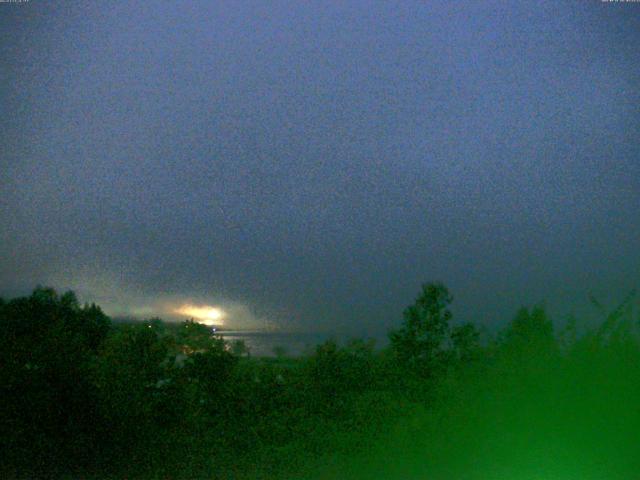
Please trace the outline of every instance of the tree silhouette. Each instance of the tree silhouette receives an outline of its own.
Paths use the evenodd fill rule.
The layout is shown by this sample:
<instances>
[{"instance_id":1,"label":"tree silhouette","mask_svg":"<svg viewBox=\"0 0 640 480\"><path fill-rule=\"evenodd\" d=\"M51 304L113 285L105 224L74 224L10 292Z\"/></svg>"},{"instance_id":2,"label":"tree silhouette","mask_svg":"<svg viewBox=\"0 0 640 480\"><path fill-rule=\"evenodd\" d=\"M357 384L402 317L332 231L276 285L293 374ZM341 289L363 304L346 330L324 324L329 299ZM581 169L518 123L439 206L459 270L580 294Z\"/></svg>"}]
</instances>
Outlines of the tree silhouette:
<instances>
[{"instance_id":1,"label":"tree silhouette","mask_svg":"<svg viewBox=\"0 0 640 480\"><path fill-rule=\"evenodd\" d=\"M450 329L449 325L452 315L448 307L453 299L447 288L442 283L427 283L422 286L421 292L414 304L404 310L402 326L397 330L391 332L389 336L392 348L403 365L421 375L428 376L444 366L447 360L446 342Z\"/></svg>"},{"instance_id":2,"label":"tree silhouette","mask_svg":"<svg viewBox=\"0 0 640 480\"><path fill-rule=\"evenodd\" d=\"M16 298L0 306L0 396L2 403L0 410L0 430L4 432L0 441L0 454L5 460L29 470L36 470L46 465L48 469L70 468L86 462L96 441L95 426L99 423L92 399L95 393L90 377L91 368L96 352L106 337L110 324L108 317L95 305L81 307L72 291L59 295L54 289L37 287L29 297Z\"/></svg>"}]
</instances>

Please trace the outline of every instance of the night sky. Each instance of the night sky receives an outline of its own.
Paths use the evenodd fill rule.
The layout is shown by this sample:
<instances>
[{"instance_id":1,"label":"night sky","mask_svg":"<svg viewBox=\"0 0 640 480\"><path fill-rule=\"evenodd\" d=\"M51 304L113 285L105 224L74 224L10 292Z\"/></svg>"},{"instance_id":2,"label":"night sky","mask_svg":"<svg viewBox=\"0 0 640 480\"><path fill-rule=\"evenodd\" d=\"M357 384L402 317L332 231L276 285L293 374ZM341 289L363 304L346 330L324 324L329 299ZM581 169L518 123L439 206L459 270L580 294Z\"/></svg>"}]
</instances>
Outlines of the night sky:
<instances>
[{"instance_id":1,"label":"night sky","mask_svg":"<svg viewBox=\"0 0 640 480\"><path fill-rule=\"evenodd\" d=\"M520 305L544 301L557 318L589 310L589 291L611 306L640 284L640 3L603 3L598 0L506 2L376 2L372 1L268 2L56 2L32 0L27 3L0 3L0 295L26 294L38 284L77 291L82 300L96 300L111 314L154 314L183 301L220 306L229 312L229 326L270 325L311 331L332 330L365 335L399 325L403 308L414 300L423 281L441 280L453 291L456 317L491 327L506 322Z\"/></svg>"}]
</instances>

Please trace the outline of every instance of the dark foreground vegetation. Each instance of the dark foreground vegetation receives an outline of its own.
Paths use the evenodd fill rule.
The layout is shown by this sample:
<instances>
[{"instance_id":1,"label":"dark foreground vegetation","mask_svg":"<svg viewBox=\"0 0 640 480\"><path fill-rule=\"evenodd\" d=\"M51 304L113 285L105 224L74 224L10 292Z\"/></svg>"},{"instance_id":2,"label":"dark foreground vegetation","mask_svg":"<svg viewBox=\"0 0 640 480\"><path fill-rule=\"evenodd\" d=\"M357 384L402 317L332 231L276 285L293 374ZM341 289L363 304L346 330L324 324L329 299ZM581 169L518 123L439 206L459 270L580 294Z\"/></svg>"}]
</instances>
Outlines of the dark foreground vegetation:
<instances>
[{"instance_id":1,"label":"dark foreground vegetation","mask_svg":"<svg viewBox=\"0 0 640 480\"><path fill-rule=\"evenodd\" d=\"M37 288L31 296L0 302L0 478L61 478L274 479L278 478L385 479L631 479L640 471L640 339L631 297L602 319L600 327L578 333L572 322L558 333L542 308L522 309L495 338L481 340L476 327L453 323L448 307L452 299L444 285L427 283L390 338L389 348L376 351L371 343L356 340L343 347L330 341L318 346L314 354L303 358L252 358L228 346L205 327L192 322L172 326L157 320L136 324L113 324L97 305L80 305L72 292L59 295L52 289Z\"/></svg>"}]
</instances>

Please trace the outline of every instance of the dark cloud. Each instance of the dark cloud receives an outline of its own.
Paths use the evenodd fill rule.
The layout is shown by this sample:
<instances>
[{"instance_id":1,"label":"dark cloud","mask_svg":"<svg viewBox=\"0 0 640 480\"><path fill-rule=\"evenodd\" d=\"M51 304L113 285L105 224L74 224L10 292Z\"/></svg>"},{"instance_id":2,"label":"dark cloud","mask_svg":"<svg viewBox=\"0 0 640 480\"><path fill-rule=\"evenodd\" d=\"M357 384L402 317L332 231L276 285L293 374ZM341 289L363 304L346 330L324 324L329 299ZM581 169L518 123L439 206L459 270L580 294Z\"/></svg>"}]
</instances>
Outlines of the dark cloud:
<instances>
[{"instance_id":1,"label":"dark cloud","mask_svg":"<svg viewBox=\"0 0 640 480\"><path fill-rule=\"evenodd\" d=\"M55 4L33 1L0 5L2 132L1 176L0 285L7 295L25 291L40 282L76 288L90 298L110 298L109 305L153 304L163 298L194 297L246 306L254 316L310 329L382 330L395 322L424 280L441 279L455 292L458 314L490 325L520 305L546 299L560 314L581 307L589 289L608 299L620 298L638 283L640 212L640 90L640 8L633 4L533 2L519 4L439 2L344 2L241 4L237 2L124 2Z\"/></svg>"}]
</instances>

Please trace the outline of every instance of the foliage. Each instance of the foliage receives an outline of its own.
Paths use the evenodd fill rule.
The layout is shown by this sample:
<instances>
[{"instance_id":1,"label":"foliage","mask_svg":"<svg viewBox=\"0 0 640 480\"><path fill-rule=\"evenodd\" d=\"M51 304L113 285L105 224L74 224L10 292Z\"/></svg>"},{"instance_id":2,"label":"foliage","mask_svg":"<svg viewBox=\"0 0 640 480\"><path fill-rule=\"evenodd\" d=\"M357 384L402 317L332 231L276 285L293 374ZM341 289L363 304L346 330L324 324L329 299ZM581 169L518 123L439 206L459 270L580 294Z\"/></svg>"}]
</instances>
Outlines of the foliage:
<instances>
[{"instance_id":1,"label":"foliage","mask_svg":"<svg viewBox=\"0 0 640 480\"><path fill-rule=\"evenodd\" d=\"M440 283L428 283L423 285L420 294L412 305L404 310L402 327L390 333L391 346L401 364L407 373L417 374L422 377L433 378L441 374L456 361L465 361L471 359L478 347L479 333L473 324L464 324L451 327L452 314L449 307L453 300L452 296L444 285Z\"/></svg>"},{"instance_id":2,"label":"foliage","mask_svg":"<svg viewBox=\"0 0 640 480\"><path fill-rule=\"evenodd\" d=\"M425 284L414 304L405 309L402 326L390 334L390 347L377 350L372 342L353 340L344 344L329 339L304 358L288 357L279 348L273 358L251 357L244 344L229 344L207 327L190 320L173 326L156 319L134 323L112 323L96 305L80 305L75 295L39 287L29 296L0 302L0 435L1 477L6 478L451 478L534 478L563 475L584 478L625 478L640 469L640 457L635 436L640 427L640 338L631 295L611 313L603 313L602 326L579 335L570 323L557 339L551 320L541 306L520 310L495 339L481 344L478 329L472 324L452 324L451 295L441 283Z\"/></svg>"},{"instance_id":3,"label":"foliage","mask_svg":"<svg viewBox=\"0 0 640 480\"><path fill-rule=\"evenodd\" d=\"M109 327L109 320L96 305L80 306L74 294L69 292L60 296L52 289L38 287L29 297L14 299L0 306L0 396L2 403L0 410L0 430L5 433L0 439L0 456L9 463L35 471L42 469L69 469L79 466L87 466L97 441L93 428L97 422L93 391L88 372L90 362L100 344L106 337Z\"/></svg>"}]
</instances>

